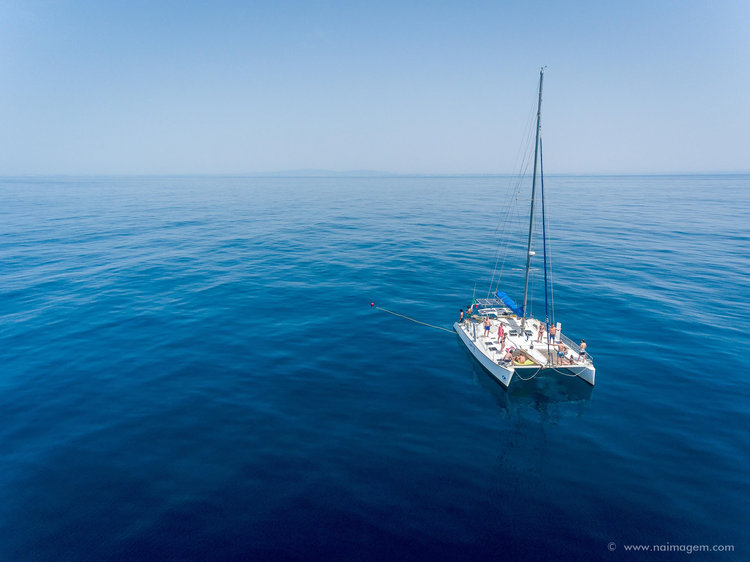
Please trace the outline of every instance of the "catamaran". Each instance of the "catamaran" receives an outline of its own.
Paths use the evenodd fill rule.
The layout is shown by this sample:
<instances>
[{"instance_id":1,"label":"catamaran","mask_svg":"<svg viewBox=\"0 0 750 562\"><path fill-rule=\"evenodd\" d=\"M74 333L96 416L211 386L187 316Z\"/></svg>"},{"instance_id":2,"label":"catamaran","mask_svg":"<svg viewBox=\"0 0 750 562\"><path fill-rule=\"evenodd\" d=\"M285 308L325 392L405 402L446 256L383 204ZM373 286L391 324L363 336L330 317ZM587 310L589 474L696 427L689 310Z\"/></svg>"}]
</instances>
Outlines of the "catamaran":
<instances>
[{"instance_id":1,"label":"catamaran","mask_svg":"<svg viewBox=\"0 0 750 562\"><path fill-rule=\"evenodd\" d=\"M539 79L533 171L531 193L528 236L526 246L523 304L519 306L507 293L499 290L491 291L488 298L473 299L472 304L453 327L460 339L479 363L505 387L509 385L514 376L526 381L541 373L552 372L569 376L577 376L593 386L595 379L595 367L583 341L580 346L563 334L561 322L555 322L554 311L550 317L547 294L548 283L548 262L546 222L544 210L544 190L541 135L541 111L544 69L542 67ZM537 169L539 163L540 194L544 259L545 319L540 321L528 313L529 281L532 258L537 254L532 248L534 237L535 207L537 196Z\"/></svg>"}]
</instances>

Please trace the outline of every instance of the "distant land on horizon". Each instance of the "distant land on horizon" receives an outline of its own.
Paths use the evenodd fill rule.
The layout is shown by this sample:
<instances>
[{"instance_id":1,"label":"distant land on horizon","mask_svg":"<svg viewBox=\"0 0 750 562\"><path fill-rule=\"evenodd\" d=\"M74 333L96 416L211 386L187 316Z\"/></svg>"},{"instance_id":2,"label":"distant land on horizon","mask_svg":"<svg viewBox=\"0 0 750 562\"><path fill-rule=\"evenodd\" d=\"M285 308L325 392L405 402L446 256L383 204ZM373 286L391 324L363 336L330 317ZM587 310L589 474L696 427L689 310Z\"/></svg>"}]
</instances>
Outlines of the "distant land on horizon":
<instances>
[{"instance_id":1,"label":"distant land on horizon","mask_svg":"<svg viewBox=\"0 0 750 562\"><path fill-rule=\"evenodd\" d=\"M237 174L238 176L261 177L481 177L531 175L531 171L525 174L509 172L488 172L484 173L478 172L474 173L466 172L446 173L416 172L412 173L371 170L346 170L342 171L322 169L297 169L295 170L283 170L264 173L260 172L244 174ZM549 177L560 176L657 176L735 175L748 175L750 171L672 171L670 172L607 172L575 173L567 172L561 173L549 172L544 175ZM205 174L209 175L235 175L233 174Z\"/></svg>"},{"instance_id":2,"label":"distant land on horizon","mask_svg":"<svg viewBox=\"0 0 750 562\"><path fill-rule=\"evenodd\" d=\"M512 177L522 175L532 176L530 172L524 174L504 172L469 173L465 172L448 173L444 172L394 172L375 170L336 170L311 168L303 169L282 170L263 172L241 172L237 173L225 172L203 173L87 173L69 174L0 174L0 178L6 179L15 178L64 178L123 177L290 177L371 177L376 178L399 177ZM673 176L701 176L718 175L727 176L736 175L741 176L750 174L749 171L682 171L660 172L607 172L575 173L567 172L561 173L549 172L544 175L550 177L605 177L610 176L614 177Z\"/></svg>"}]
</instances>

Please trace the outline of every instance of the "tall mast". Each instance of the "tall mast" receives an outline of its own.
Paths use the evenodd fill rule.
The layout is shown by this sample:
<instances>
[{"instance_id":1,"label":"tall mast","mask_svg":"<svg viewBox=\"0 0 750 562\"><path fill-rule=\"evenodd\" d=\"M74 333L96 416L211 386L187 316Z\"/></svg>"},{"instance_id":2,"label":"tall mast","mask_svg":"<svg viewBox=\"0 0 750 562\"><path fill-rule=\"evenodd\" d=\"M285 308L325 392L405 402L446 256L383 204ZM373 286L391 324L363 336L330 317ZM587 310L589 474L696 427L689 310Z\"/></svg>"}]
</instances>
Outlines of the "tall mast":
<instances>
[{"instance_id":1,"label":"tall mast","mask_svg":"<svg viewBox=\"0 0 750 562\"><path fill-rule=\"evenodd\" d=\"M543 239L544 276L545 311L545 324L549 327L550 319L549 311L548 290L549 285L548 280L547 242L546 221L544 185L543 162L543 143L540 137L539 148L540 177L541 197L542 235Z\"/></svg>"},{"instance_id":2,"label":"tall mast","mask_svg":"<svg viewBox=\"0 0 750 562\"><path fill-rule=\"evenodd\" d=\"M544 66L540 70L537 119L533 173L530 212L528 241L527 248L527 256L525 272L524 294L523 305L523 317L521 327L522 334L525 328L527 307L528 289L531 255L532 236L533 230L534 213L535 197L538 153L541 124L541 108Z\"/></svg>"}]
</instances>

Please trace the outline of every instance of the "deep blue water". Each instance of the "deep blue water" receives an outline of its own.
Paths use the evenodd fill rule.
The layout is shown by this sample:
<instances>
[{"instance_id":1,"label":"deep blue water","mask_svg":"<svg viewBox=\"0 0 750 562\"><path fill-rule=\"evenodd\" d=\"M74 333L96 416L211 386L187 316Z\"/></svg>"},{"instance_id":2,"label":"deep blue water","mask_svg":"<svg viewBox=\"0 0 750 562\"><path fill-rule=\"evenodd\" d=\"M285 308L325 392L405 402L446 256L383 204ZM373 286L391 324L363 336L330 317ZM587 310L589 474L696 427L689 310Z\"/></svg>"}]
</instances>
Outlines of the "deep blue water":
<instances>
[{"instance_id":1,"label":"deep blue water","mask_svg":"<svg viewBox=\"0 0 750 562\"><path fill-rule=\"evenodd\" d=\"M735 553L693 553L696 559L749 559L750 396L747 362L750 352L750 176L661 176L657 177L548 177L546 184L552 235L556 311L568 336L585 337L597 362L597 385L593 389L578 379L543 377L504 390L476 365L455 336L371 309L370 303L448 328L493 268L498 220L508 193L508 178L475 177L339 178L56 178L0 179L0 560L400 559L421 560L535 559L578 560L640 559L625 544L734 545ZM648 559L685 559L686 553L651 554Z\"/></svg>"}]
</instances>

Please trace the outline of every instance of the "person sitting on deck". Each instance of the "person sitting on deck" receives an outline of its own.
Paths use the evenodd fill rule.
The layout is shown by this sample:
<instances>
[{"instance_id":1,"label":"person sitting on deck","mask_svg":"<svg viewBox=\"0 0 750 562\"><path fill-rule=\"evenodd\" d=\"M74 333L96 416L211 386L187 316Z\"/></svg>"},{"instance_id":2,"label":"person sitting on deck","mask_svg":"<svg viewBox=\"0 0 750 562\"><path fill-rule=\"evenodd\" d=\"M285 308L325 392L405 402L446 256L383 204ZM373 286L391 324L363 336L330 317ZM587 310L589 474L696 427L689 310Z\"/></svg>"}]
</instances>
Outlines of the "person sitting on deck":
<instances>
[{"instance_id":1,"label":"person sitting on deck","mask_svg":"<svg viewBox=\"0 0 750 562\"><path fill-rule=\"evenodd\" d=\"M509 349L506 353L503 358L503 362L508 363L512 363L513 361L513 356L511 350Z\"/></svg>"}]
</instances>

